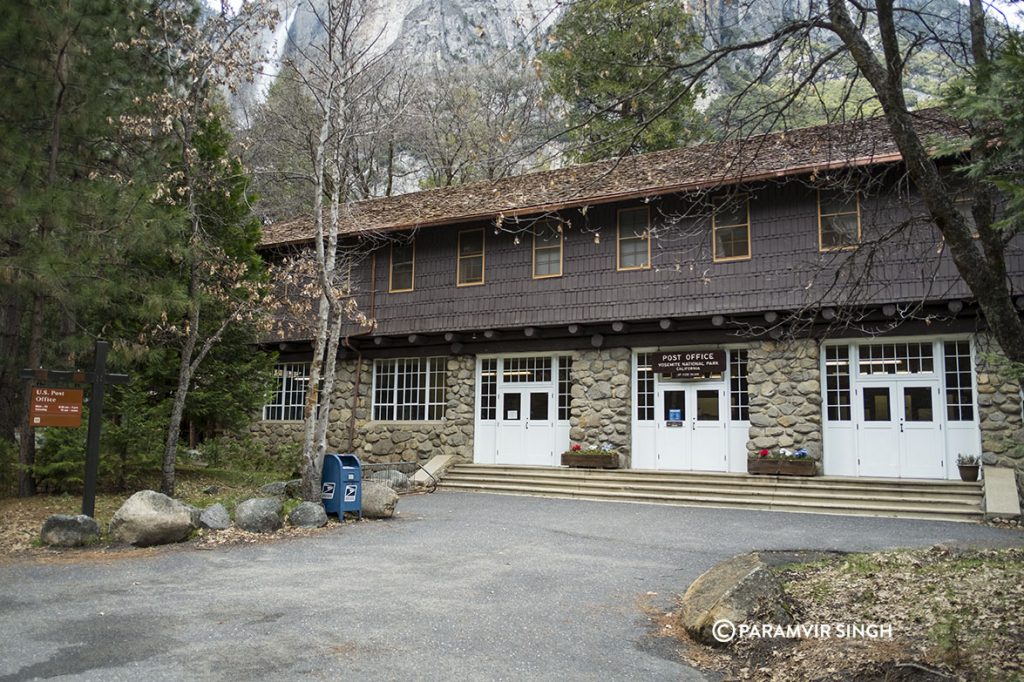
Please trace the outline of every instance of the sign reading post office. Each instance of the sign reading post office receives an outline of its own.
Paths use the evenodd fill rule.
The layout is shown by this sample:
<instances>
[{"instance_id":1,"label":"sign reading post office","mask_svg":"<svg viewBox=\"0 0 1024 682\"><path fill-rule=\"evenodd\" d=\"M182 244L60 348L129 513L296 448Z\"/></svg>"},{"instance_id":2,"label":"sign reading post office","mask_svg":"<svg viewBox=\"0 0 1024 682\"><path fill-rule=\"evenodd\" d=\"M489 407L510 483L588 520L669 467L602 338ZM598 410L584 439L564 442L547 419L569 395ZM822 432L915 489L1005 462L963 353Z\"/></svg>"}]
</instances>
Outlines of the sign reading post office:
<instances>
[{"instance_id":1,"label":"sign reading post office","mask_svg":"<svg viewBox=\"0 0 1024 682\"><path fill-rule=\"evenodd\" d=\"M689 351L660 352L653 354L652 363L653 368L656 373L674 378L696 378L723 373L726 368L726 352L722 350L697 350Z\"/></svg>"},{"instance_id":2,"label":"sign reading post office","mask_svg":"<svg viewBox=\"0 0 1024 682\"><path fill-rule=\"evenodd\" d=\"M33 427L61 427L76 428L81 425L83 397L83 391L79 389L53 388L37 388L32 389L30 413L30 422Z\"/></svg>"}]
</instances>

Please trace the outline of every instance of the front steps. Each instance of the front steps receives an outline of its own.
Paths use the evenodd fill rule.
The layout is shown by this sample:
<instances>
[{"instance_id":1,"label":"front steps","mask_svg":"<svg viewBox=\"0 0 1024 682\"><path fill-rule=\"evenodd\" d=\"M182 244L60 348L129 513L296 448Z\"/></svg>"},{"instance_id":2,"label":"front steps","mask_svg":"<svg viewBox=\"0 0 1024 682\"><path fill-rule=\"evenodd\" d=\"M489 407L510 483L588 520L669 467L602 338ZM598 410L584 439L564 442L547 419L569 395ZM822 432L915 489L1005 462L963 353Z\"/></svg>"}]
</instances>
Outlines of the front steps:
<instances>
[{"instance_id":1,"label":"front steps","mask_svg":"<svg viewBox=\"0 0 1024 682\"><path fill-rule=\"evenodd\" d=\"M797 512L907 518L968 522L983 520L981 483L945 481L841 478L837 477L773 477L742 474L621 470L602 470L494 465L458 464L440 482L439 489L568 498Z\"/></svg>"}]
</instances>

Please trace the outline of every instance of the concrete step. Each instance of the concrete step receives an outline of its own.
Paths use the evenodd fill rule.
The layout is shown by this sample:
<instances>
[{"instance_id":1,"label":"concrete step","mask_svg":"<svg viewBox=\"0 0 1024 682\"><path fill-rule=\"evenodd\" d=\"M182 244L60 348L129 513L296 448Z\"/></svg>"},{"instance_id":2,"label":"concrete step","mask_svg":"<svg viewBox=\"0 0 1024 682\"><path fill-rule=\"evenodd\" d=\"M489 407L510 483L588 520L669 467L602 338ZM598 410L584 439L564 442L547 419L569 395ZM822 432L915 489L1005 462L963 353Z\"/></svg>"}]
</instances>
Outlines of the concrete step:
<instances>
[{"instance_id":1,"label":"concrete step","mask_svg":"<svg viewBox=\"0 0 1024 682\"><path fill-rule=\"evenodd\" d=\"M445 483L458 483L512 485L534 488L559 487L572 487L581 489L630 490L669 494L680 491L718 495L735 495L766 494L796 498L820 498L855 501L865 499L896 502L924 503L957 503L977 505L980 498L978 493L949 493L944 495L940 492L905 491L886 489L834 489L827 486L787 488L766 483L726 483L705 482L681 483L668 481L644 482L634 480L549 478L528 476L493 476L485 474L474 474L452 473L445 479Z\"/></svg>"},{"instance_id":2,"label":"concrete step","mask_svg":"<svg viewBox=\"0 0 1024 682\"><path fill-rule=\"evenodd\" d=\"M981 509L982 487L977 483L913 480L778 477L754 476L743 474L580 469L494 465L460 465L452 469L441 483L441 489L618 501L835 514L845 514L976 522L984 517Z\"/></svg>"}]
</instances>

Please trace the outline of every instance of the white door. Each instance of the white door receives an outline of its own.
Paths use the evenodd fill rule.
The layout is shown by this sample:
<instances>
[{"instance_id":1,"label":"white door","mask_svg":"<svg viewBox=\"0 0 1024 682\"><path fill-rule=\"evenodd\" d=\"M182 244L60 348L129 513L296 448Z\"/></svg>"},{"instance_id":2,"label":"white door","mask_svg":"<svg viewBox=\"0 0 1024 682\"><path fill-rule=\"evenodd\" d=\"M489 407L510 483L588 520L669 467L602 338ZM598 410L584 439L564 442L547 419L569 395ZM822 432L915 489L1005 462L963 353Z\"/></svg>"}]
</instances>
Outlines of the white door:
<instances>
[{"instance_id":1,"label":"white door","mask_svg":"<svg viewBox=\"0 0 1024 682\"><path fill-rule=\"evenodd\" d=\"M728 467L728 443L725 417L726 401L725 388L718 385L696 385L689 388L691 403L694 407L691 411L690 425L691 431L691 469L699 471L726 471Z\"/></svg>"},{"instance_id":2,"label":"white door","mask_svg":"<svg viewBox=\"0 0 1024 682\"><path fill-rule=\"evenodd\" d=\"M498 397L497 434L497 449L495 461L499 464L523 464L523 455L526 443L526 417L524 413L523 392L514 390L501 392Z\"/></svg>"},{"instance_id":3,"label":"white door","mask_svg":"<svg viewBox=\"0 0 1024 682\"><path fill-rule=\"evenodd\" d=\"M549 389L542 388L524 390L522 402L525 413L525 446L522 459L523 463L530 465L547 466L555 465L554 452L555 421L552 414L554 409L554 400Z\"/></svg>"},{"instance_id":4,"label":"white door","mask_svg":"<svg viewBox=\"0 0 1024 682\"><path fill-rule=\"evenodd\" d=\"M706 471L726 471L728 467L727 446L726 398L724 385L719 382L712 384L687 384L667 382L658 386L656 405L656 448L658 455L657 468L669 470Z\"/></svg>"},{"instance_id":5,"label":"white door","mask_svg":"<svg viewBox=\"0 0 1024 682\"><path fill-rule=\"evenodd\" d=\"M899 387L901 452L900 457L900 475L904 478L946 478L944 462L945 457L941 410L943 403L938 382L915 382L902 383Z\"/></svg>"},{"instance_id":6,"label":"white door","mask_svg":"<svg viewBox=\"0 0 1024 682\"><path fill-rule=\"evenodd\" d=\"M657 453L656 469L675 470L691 470L690 449L691 431L689 421L689 396L685 387L677 385L663 385L658 388L655 413L656 423L655 445Z\"/></svg>"},{"instance_id":7,"label":"white door","mask_svg":"<svg viewBox=\"0 0 1024 682\"><path fill-rule=\"evenodd\" d=\"M893 394L896 387L888 384L882 385L866 385L861 387L860 418L858 433L858 475L868 477L900 477L900 452L899 423Z\"/></svg>"}]
</instances>

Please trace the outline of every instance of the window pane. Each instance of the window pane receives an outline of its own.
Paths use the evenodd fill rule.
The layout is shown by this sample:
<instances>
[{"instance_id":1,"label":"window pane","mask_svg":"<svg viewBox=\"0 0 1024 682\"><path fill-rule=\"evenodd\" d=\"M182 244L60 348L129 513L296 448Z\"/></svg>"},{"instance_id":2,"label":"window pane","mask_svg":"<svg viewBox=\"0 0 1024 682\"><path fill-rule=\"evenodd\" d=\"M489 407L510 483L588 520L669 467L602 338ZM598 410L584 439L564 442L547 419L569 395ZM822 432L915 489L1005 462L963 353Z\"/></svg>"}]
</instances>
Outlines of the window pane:
<instances>
[{"instance_id":1,"label":"window pane","mask_svg":"<svg viewBox=\"0 0 1024 682\"><path fill-rule=\"evenodd\" d=\"M891 421L891 416L889 393L888 388L884 387L864 388L863 394L865 421Z\"/></svg>"},{"instance_id":2,"label":"window pane","mask_svg":"<svg viewBox=\"0 0 1024 682\"><path fill-rule=\"evenodd\" d=\"M530 395L530 413L529 420L546 421L549 419L548 410L548 393L544 392L532 392Z\"/></svg>"},{"instance_id":3,"label":"window pane","mask_svg":"<svg viewBox=\"0 0 1024 682\"><path fill-rule=\"evenodd\" d=\"M858 226L856 214L842 214L821 217L821 248L834 248L857 245L858 241Z\"/></svg>"},{"instance_id":4,"label":"window pane","mask_svg":"<svg viewBox=\"0 0 1024 682\"><path fill-rule=\"evenodd\" d=\"M731 227L716 228L715 232L716 242L715 254L717 259L740 258L750 257L750 252L747 225Z\"/></svg>"},{"instance_id":5,"label":"window pane","mask_svg":"<svg viewBox=\"0 0 1024 682\"><path fill-rule=\"evenodd\" d=\"M521 419L521 394L517 393L507 393L503 395L503 419L506 421L517 421Z\"/></svg>"},{"instance_id":6,"label":"window pane","mask_svg":"<svg viewBox=\"0 0 1024 682\"><path fill-rule=\"evenodd\" d=\"M483 251L483 230L478 231L464 232L459 234L459 252L460 256L475 255L480 255Z\"/></svg>"},{"instance_id":7,"label":"window pane","mask_svg":"<svg viewBox=\"0 0 1024 682\"><path fill-rule=\"evenodd\" d=\"M651 367L651 357L649 353L639 353L637 357L637 421L653 421L655 417L654 390L654 374Z\"/></svg>"},{"instance_id":8,"label":"window pane","mask_svg":"<svg viewBox=\"0 0 1024 682\"><path fill-rule=\"evenodd\" d=\"M620 243L620 268L643 267L647 265L647 241L644 239L623 239Z\"/></svg>"},{"instance_id":9,"label":"window pane","mask_svg":"<svg viewBox=\"0 0 1024 682\"><path fill-rule=\"evenodd\" d=\"M727 200L716 206L714 221L716 227L726 226L747 225L748 219L746 197L736 197L731 199Z\"/></svg>"},{"instance_id":10,"label":"window pane","mask_svg":"<svg viewBox=\"0 0 1024 682\"><path fill-rule=\"evenodd\" d=\"M678 421L686 419L685 400L685 391L664 391L664 421Z\"/></svg>"},{"instance_id":11,"label":"window pane","mask_svg":"<svg viewBox=\"0 0 1024 682\"><path fill-rule=\"evenodd\" d=\"M908 422L929 422L933 421L932 395L931 389L924 387L904 387L903 391L905 419Z\"/></svg>"},{"instance_id":12,"label":"window pane","mask_svg":"<svg viewBox=\"0 0 1024 682\"><path fill-rule=\"evenodd\" d=\"M483 255L460 258L459 267L459 284L479 283L483 281Z\"/></svg>"},{"instance_id":13,"label":"window pane","mask_svg":"<svg viewBox=\"0 0 1024 682\"><path fill-rule=\"evenodd\" d=\"M719 392L716 390L697 390L697 421L718 421L720 416L720 409Z\"/></svg>"},{"instance_id":14,"label":"window pane","mask_svg":"<svg viewBox=\"0 0 1024 682\"><path fill-rule=\"evenodd\" d=\"M392 270L391 289L395 291L400 290L413 289L413 267L411 263L395 265Z\"/></svg>"},{"instance_id":15,"label":"window pane","mask_svg":"<svg viewBox=\"0 0 1024 682\"><path fill-rule=\"evenodd\" d=\"M535 276L552 276L561 274L561 256L560 249L554 249L546 248L537 250L535 256Z\"/></svg>"},{"instance_id":16,"label":"window pane","mask_svg":"<svg viewBox=\"0 0 1024 682\"><path fill-rule=\"evenodd\" d=\"M747 371L748 354L746 350L734 350L729 352L730 368L730 390L731 416L734 421L745 421L749 419L749 401Z\"/></svg>"},{"instance_id":17,"label":"window pane","mask_svg":"<svg viewBox=\"0 0 1024 682\"><path fill-rule=\"evenodd\" d=\"M636 237L645 237L648 227L648 208L638 208L636 209L628 209L619 211L618 217L621 238Z\"/></svg>"},{"instance_id":18,"label":"window pane","mask_svg":"<svg viewBox=\"0 0 1024 682\"><path fill-rule=\"evenodd\" d=\"M819 195L820 207L821 215L835 214L840 213L856 213L858 209L858 195L853 189L820 190Z\"/></svg>"}]
</instances>

